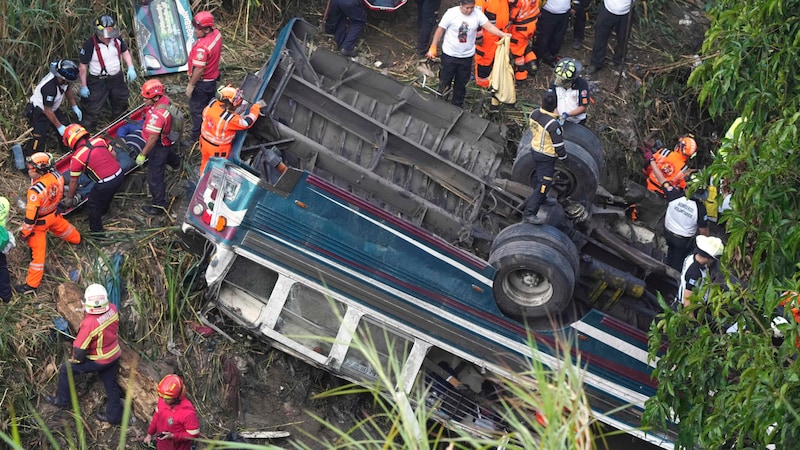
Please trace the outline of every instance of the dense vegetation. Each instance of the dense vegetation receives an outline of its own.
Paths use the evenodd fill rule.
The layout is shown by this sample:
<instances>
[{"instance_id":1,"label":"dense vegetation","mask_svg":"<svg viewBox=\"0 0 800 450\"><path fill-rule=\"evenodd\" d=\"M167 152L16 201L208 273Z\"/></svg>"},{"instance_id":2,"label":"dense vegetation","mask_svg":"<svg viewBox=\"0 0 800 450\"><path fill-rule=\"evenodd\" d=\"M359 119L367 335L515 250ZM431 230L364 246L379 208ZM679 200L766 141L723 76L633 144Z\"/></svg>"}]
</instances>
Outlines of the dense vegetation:
<instances>
[{"instance_id":1,"label":"dense vegetation","mask_svg":"<svg viewBox=\"0 0 800 450\"><path fill-rule=\"evenodd\" d=\"M739 114L747 120L724 142L717 157L705 174L728 183L733 192L733 210L724 221L729 235L722 267L731 277L725 285L714 287L711 301L690 311L665 312L651 332L651 351L653 356L665 337L669 342L669 349L658 362L659 393L649 404L649 415L656 423L673 411L680 420L681 442L688 448L699 445L705 448L762 448L772 442L779 448L796 448L800 439L800 366L797 359L798 327L788 305L783 313L779 307L784 291L800 291L798 268L800 189L798 138L798 119L800 115L800 87L796 81L800 63L796 56L800 43L800 18L796 15L800 2L775 0L761 1L721 0L713 3L709 11L713 21L702 50L707 60L691 76L689 85L700 88L699 101L713 116L731 121ZM772 318L782 314L789 323L778 327L787 338L773 342ZM725 328L736 322L740 332L726 335Z\"/></svg>"}]
</instances>

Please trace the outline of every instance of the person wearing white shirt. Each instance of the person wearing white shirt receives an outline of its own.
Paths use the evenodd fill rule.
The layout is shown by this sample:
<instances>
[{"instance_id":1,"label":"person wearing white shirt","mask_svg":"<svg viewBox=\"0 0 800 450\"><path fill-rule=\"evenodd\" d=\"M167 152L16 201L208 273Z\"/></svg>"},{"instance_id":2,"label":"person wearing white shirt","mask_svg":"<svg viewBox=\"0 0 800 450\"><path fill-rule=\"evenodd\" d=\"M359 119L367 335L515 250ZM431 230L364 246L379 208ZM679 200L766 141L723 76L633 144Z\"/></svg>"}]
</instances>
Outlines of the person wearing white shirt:
<instances>
[{"instance_id":1,"label":"person wearing white shirt","mask_svg":"<svg viewBox=\"0 0 800 450\"><path fill-rule=\"evenodd\" d=\"M443 16L436 30L426 57L432 59L436 57L438 43L442 40L442 47L439 90L442 94L452 85L453 94L451 103L462 108L466 95L466 86L472 72L475 43L478 27L499 37L511 37L510 33L503 32L490 22L482 11L475 9L475 0L460 0L460 5L447 10Z\"/></svg>"},{"instance_id":2,"label":"person wearing white shirt","mask_svg":"<svg viewBox=\"0 0 800 450\"><path fill-rule=\"evenodd\" d=\"M571 9L571 0L548 0L542 8L535 35L534 51L539 61L552 67L557 63L557 55L559 54L568 26Z\"/></svg>"},{"instance_id":3,"label":"person wearing white shirt","mask_svg":"<svg viewBox=\"0 0 800 450\"><path fill-rule=\"evenodd\" d=\"M613 57L614 63L620 71L628 38L629 21L633 18L631 8L633 0L603 0L599 10L595 25L595 37L591 55L590 64L586 74L592 75L604 67L608 42L612 33L616 32L616 44Z\"/></svg>"}]
</instances>

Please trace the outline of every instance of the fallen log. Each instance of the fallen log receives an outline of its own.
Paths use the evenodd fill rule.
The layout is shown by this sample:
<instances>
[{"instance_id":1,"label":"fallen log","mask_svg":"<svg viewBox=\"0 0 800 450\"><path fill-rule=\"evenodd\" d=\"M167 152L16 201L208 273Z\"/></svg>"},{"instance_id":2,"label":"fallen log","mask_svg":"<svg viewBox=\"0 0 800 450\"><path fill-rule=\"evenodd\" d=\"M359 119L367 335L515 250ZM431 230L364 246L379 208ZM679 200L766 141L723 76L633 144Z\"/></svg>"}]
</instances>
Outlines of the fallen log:
<instances>
[{"instance_id":1,"label":"fallen log","mask_svg":"<svg viewBox=\"0 0 800 450\"><path fill-rule=\"evenodd\" d=\"M127 392L127 386L131 386L133 392L132 399L132 409L137 418L147 423L152 419L152 414L156 407L158 398L156 388L160 378L156 371L140 360L139 354L120 338L119 341L122 352L120 359L120 367L118 382L123 392ZM83 290L73 283L62 283L58 288L57 309L68 322L72 330L76 333L84 316L84 311L82 305Z\"/></svg>"}]
</instances>

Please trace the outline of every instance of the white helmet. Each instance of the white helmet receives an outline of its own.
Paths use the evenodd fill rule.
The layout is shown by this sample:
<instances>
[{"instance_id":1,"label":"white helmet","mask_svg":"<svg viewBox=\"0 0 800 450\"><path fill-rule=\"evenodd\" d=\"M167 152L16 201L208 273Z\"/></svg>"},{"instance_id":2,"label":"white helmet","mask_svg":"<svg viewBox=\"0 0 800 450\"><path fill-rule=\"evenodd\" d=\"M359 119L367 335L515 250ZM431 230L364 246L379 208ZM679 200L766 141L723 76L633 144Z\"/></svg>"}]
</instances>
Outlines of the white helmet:
<instances>
[{"instance_id":1,"label":"white helmet","mask_svg":"<svg viewBox=\"0 0 800 450\"><path fill-rule=\"evenodd\" d=\"M718 259L722 254L724 249L724 245L720 238L701 235L696 237L696 244L698 249L704 253L709 257L714 259Z\"/></svg>"},{"instance_id":2,"label":"white helmet","mask_svg":"<svg viewBox=\"0 0 800 450\"><path fill-rule=\"evenodd\" d=\"M97 284L91 284L86 288L84 296L84 303L85 312L89 314L103 314L109 310L109 304L107 292L104 286Z\"/></svg>"}]
</instances>

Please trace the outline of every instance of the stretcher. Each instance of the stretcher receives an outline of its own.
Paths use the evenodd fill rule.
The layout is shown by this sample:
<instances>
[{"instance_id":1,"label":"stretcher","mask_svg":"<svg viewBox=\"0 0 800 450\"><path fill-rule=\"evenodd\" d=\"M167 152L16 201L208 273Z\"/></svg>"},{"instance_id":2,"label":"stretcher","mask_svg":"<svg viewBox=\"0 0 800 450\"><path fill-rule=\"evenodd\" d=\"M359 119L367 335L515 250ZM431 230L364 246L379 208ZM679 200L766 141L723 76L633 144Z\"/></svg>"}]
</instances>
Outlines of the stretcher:
<instances>
[{"instance_id":1,"label":"stretcher","mask_svg":"<svg viewBox=\"0 0 800 450\"><path fill-rule=\"evenodd\" d=\"M118 135L126 125L140 130L142 125L136 125L144 118L144 103L116 119L103 129L92 135L92 138L101 137L107 140L117 153L117 159L126 175L140 167L135 164L135 159L141 150L143 145L140 132L133 133L124 138ZM95 184L84 172L79 179L77 191L79 195L79 201L75 206L67 208L60 206L60 210L64 216L80 208L88 199ZM58 158L55 164L55 169L63 176L65 184L64 197L76 195L66 191L70 181L69 167L72 156L72 151Z\"/></svg>"}]
</instances>

